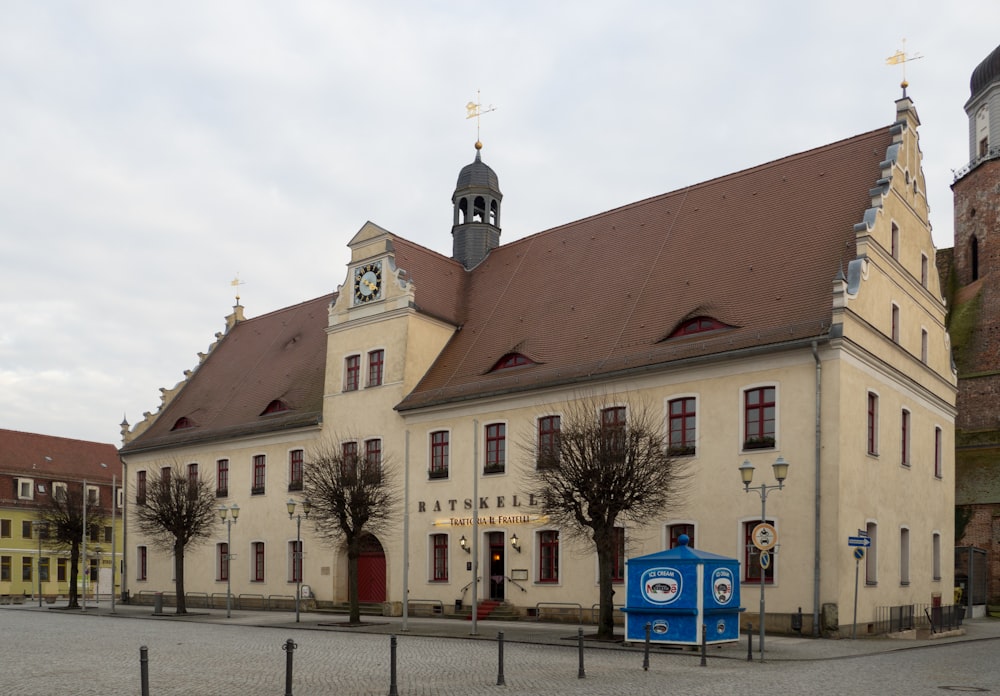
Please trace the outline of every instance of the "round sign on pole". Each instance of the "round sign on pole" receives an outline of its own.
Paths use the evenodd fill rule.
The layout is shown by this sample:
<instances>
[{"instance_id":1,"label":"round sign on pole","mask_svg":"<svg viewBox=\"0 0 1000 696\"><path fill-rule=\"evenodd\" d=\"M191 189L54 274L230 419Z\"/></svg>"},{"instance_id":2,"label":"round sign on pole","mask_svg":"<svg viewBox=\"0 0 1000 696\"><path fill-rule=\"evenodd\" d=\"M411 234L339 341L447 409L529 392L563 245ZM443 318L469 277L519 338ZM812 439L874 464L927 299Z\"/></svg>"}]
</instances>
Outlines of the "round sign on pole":
<instances>
[{"instance_id":1,"label":"round sign on pole","mask_svg":"<svg viewBox=\"0 0 1000 696\"><path fill-rule=\"evenodd\" d=\"M766 570L769 568L771 560L770 553L765 550L760 553L760 565L762 570Z\"/></svg>"},{"instance_id":2,"label":"round sign on pole","mask_svg":"<svg viewBox=\"0 0 1000 696\"><path fill-rule=\"evenodd\" d=\"M762 551L767 551L774 547L777 542L777 532L773 525L766 523L759 523L752 531L751 536L754 546Z\"/></svg>"},{"instance_id":3,"label":"round sign on pole","mask_svg":"<svg viewBox=\"0 0 1000 696\"><path fill-rule=\"evenodd\" d=\"M858 547L854 549L854 555L855 559L859 561L864 558L864 548Z\"/></svg>"}]
</instances>

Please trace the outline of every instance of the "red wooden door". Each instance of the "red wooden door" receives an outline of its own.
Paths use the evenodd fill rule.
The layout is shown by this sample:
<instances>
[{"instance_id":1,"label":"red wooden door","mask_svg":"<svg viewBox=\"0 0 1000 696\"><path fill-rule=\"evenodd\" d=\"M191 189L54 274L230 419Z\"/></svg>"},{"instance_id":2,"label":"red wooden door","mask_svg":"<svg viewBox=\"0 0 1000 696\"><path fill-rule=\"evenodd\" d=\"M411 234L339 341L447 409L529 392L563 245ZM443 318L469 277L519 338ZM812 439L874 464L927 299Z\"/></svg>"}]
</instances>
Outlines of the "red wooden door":
<instances>
[{"instance_id":1,"label":"red wooden door","mask_svg":"<svg viewBox=\"0 0 1000 696\"><path fill-rule=\"evenodd\" d=\"M358 594L360 602L375 603L386 601L386 561L384 551L381 545L374 536L368 536L365 541L361 554L358 560Z\"/></svg>"}]
</instances>

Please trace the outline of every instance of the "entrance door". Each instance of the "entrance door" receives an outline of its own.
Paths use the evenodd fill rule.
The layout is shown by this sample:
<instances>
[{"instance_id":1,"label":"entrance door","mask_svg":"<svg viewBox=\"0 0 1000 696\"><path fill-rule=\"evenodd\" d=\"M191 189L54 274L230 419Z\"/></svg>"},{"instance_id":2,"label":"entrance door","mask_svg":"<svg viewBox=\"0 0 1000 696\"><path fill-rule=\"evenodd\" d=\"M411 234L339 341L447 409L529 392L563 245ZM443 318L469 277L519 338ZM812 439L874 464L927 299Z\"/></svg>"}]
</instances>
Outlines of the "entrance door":
<instances>
[{"instance_id":1,"label":"entrance door","mask_svg":"<svg viewBox=\"0 0 1000 696\"><path fill-rule=\"evenodd\" d=\"M501 601L504 599L504 588L505 562L504 557L505 549L503 532L492 532L487 535L488 539L490 586L489 599Z\"/></svg>"},{"instance_id":2,"label":"entrance door","mask_svg":"<svg viewBox=\"0 0 1000 696\"><path fill-rule=\"evenodd\" d=\"M362 548L358 563L358 596L360 602L369 603L378 603L386 601L386 561L384 551L378 539L372 535L368 535L362 542Z\"/></svg>"}]
</instances>

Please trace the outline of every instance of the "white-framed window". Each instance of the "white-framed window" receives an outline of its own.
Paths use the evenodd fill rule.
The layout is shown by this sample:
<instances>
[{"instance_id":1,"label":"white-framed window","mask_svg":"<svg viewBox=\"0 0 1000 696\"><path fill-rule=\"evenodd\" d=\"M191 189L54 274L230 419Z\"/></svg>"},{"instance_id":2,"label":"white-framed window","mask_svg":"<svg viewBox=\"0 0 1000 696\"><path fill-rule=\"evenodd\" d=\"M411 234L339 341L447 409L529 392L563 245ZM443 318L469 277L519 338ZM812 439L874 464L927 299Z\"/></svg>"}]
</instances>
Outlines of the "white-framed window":
<instances>
[{"instance_id":1,"label":"white-framed window","mask_svg":"<svg viewBox=\"0 0 1000 696\"><path fill-rule=\"evenodd\" d=\"M900 528L900 555L899 559L900 575L900 585L909 585L910 581L910 530L906 527Z\"/></svg>"},{"instance_id":2,"label":"white-framed window","mask_svg":"<svg viewBox=\"0 0 1000 696\"><path fill-rule=\"evenodd\" d=\"M928 286L928 257L925 253L921 253L920 280L922 287L927 288Z\"/></svg>"},{"instance_id":3,"label":"white-framed window","mask_svg":"<svg viewBox=\"0 0 1000 696\"><path fill-rule=\"evenodd\" d=\"M87 505L98 505L100 501L100 491L99 487L95 486L88 485L86 493L87 493Z\"/></svg>"},{"instance_id":4,"label":"white-framed window","mask_svg":"<svg viewBox=\"0 0 1000 696\"><path fill-rule=\"evenodd\" d=\"M671 549L680 546L680 537L685 534L688 538L688 548L695 548L695 526L694 522L679 521L667 524L665 528L665 540L666 548Z\"/></svg>"},{"instance_id":5,"label":"white-framed window","mask_svg":"<svg viewBox=\"0 0 1000 696\"><path fill-rule=\"evenodd\" d=\"M693 456L696 452L696 440L697 400L695 396L680 396L669 400L667 405L668 437L669 454L673 456Z\"/></svg>"},{"instance_id":6,"label":"white-framed window","mask_svg":"<svg viewBox=\"0 0 1000 696\"><path fill-rule=\"evenodd\" d=\"M143 581L147 580L147 546L141 545L137 547L137 555L136 578L139 581Z\"/></svg>"},{"instance_id":7,"label":"white-framed window","mask_svg":"<svg viewBox=\"0 0 1000 696\"><path fill-rule=\"evenodd\" d=\"M292 540L288 542L288 582L294 583L301 582L303 575L302 571L303 553L302 540Z\"/></svg>"},{"instance_id":8,"label":"white-framed window","mask_svg":"<svg viewBox=\"0 0 1000 696\"><path fill-rule=\"evenodd\" d=\"M230 565L229 544L225 542L216 543L216 581L226 581L229 579Z\"/></svg>"},{"instance_id":9,"label":"white-framed window","mask_svg":"<svg viewBox=\"0 0 1000 696\"><path fill-rule=\"evenodd\" d=\"M115 504L117 509L122 509L124 505L124 490L121 486L115 490Z\"/></svg>"},{"instance_id":10,"label":"white-framed window","mask_svg":"<svg viewBox=\"0 0 1000 696\"><path fill-rule=\"evenodd\" d=\"M934 434L934 474L935 478L939 479L943 478L943 430L939 427L935 427Z\"/></svg>"},{"instance_id":11,"label":"white-framed window","mask_svg":"<svg viewBox=\"0 0 1000 696\"><path fill-rule=\"evenodd\" d=\"M64 482L54 481L52 484L52 495L54 499L58 501L65 500L68 493L68 485Z\"/></svg>"},{"instance_id":12,"label":"white-framed window","mask_svg":"<svg viewBox=\"0 0 1000 696\"><path fill-rule=\"evenodd\" d=\"M879 397L875 392L869 391L867 394L867 453L874 456L878 456L879 432L879 412L878 407Z\"/></svg>"},{"instance_id":13,"label":"white-framed window","mask_svg":"<svg viewBox=\"0 0 1000 696\"><path fill-rule=\"evenodd\" d=\"M430 582L439 583L444 583L449 581L449 538L447 534L441 533L436 533L429 536L430 557L429 559L430 571L429 576Z\"/></svg>"},{"instance_id":14,"label":"white-framed window","mask_svg":"<svg viewBox=\"0 0 1000 696\"><path fill-rule=\"evenodd\" d=\"M900 341L900 307L895 303L891 303L891 339L893 342L898 344Z\"/></svg>"},{"instance_id":15,"label":"white-framed window","mask_svg":"<svg viewBox=\"0 0 1000 696\"><path fill-rule=\"evenodd\" d=\"M901 414L901 428L900 439L901 455L901 466L910 467L910 445L911 423L911 415L910 411L906 409L902 409Z\"/></svg>"},{"instance_id":16,"label":"white-framed window","mask_svg":"<svg viewBox=\"0 0 1000 696\"><path fill-rule=\"evenodd\" d=\"M763 556L763 552L753 544L753 531L761 522L760 518L742 521L743 542L743 582L760 585L762 575L765 585L774 583L777 569L777 555L773 548L766 552L768 556ZM776 521L770 517L766 522L776 527Z\"/></svg>"},{"instance_id":17,"label":"white-framed window","mask_svg":"<svg viewBox=\"0 0 1000 696\"><path fill-rule=\"evenodd\" d=\"M935 530L932 535L932 579L935 581L941 581L941 534Z\"/></svg>"},{"instance_id":18,"label":"white-framed window","mask_svg":"<svg viewBox=\"0 0 1000 696\"><path fill-rule=\"evenodd\" d=\"M865 559L865 584L872 586L877 585L877 567L878 545L878 527L877 523L873 521L866 522L866 532L870 540L870 545L867 549Z\"/></svg>"},{"instance_id":19,"label":"white-framed window","mask_svg":"<svg viewBox=\"0 0 1000 696\"><path fill-rule=\"evenodd\" d=\"M33 500L34 496L34 480L27 478L17 478L16 481L17 499L22 500Z\"/></svg>"},{"instance_id":20,"label":"white-framed window","mask_svg":"<svg viewBox=\"0 0 1000 696\"><path fill-rule=\"evenodd\" d=\"M429 437L430 453L430 464L428 468L428 479L446 479L449 475L449 445L450 433L446 430L439 430L430 433Z\"/></svg>"},{"instance_id":21,"label":"white-framed window","mask_svg":"<svg viewBox=\"0 0 1000 696\"><path fill-rule=\"evenodd\" d=\"M771 384L744 388L742 392L743 438L743 450L764 449L772 449L776 447L777 403L777 387Z\"/></svg>"},{"instance_id":22,"label":"white-framed window","mask_svg":"<svg viewBox=\"0 0 1000 696\"><path fill-rule=\"evenodd\" d=\"M928 331L922 327L921 332L921 353L920 358L923 363L926 364L928 363Z\"/></svg>"}]
</instances>

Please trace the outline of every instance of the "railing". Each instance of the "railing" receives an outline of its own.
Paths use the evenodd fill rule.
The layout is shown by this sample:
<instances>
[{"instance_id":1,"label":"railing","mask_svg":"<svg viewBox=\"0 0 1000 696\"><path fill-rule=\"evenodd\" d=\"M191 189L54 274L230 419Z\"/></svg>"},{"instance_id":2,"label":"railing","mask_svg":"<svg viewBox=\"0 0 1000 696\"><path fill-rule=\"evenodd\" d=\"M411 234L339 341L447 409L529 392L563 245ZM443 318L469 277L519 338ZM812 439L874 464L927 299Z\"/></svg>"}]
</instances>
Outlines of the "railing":
<instances>
[{"instance_id":1,"label":"railing","mask_svg":"<svg viewBox=\"0 0 1000 696\"><path fill-rule=\"evenodd\" d=\"M990 147L986 154L980 155L975 158L958 170L952 170L954 175L953 182L956 182L982 163L989 160L1000 158L1000 147Z\"/></svg>"},{"instance_id":2,"label":"railing","mask_svg":"<svg viewBox=\"0 0 1000 696\"><path fill-rule=\"evenodd\" d=\"M414 605L431 605L431 613L434 615L444 615L444 606L442 600L426 599L408 599L408 615L412 616L416 615L413 611Z\"/></svg>"},{"instance_id":3,"label":"railing","mask_svg":"<svg viewBox=\"0 0 1000 696\"><path fill-rule=\"evenodd\" d=\"M590 610L592 623L597 623L599 614L600 604L593 604ZM625 605L613 605L613 610L620 612L613 615L615 622L622 620L624 616L621 612Z\"/></svg>"},{"instance_id":4,"label":"railing","mask_svg":"<svg viewBox=\"0 0 1000 696\"><path fill-rule=\"evenodd\" d=\"M964 613L964 605L938 605L919 604L915 605L881 606L876 608L876 620L874 626L875 632L881 634L929 628L932 633L938 633L960 627Z\"/></svg>"},{"instance_id":5,"label":"railing","mask_svg":"<svg viewBox=\"0 0 1000 696\"><path fill-rule=\"evenodd\" d=\"M560 614L564 614L566 609L576 609L579 623L583 623L583 609L582 605L575 603L543 602L539 602L534 606L535 621L541 620L542 614L544 609L555 609L559 610Z\"/></svg>"}]
</instances>

